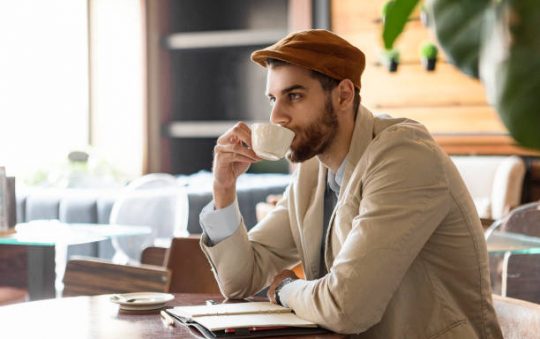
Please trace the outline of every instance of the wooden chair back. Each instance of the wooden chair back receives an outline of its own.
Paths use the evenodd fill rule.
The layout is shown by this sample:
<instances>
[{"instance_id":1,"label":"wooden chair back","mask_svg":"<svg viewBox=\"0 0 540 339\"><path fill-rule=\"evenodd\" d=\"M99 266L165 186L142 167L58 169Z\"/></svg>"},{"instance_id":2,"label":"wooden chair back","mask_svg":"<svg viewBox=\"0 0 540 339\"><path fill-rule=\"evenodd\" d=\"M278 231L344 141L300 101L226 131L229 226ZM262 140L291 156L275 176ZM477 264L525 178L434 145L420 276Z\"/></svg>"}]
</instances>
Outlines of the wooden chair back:
<instances>
[{"instance_id":1,"label":"wooden chair back","mask_svg":"<svg viewBox=\"0 0 540 339\"><path fill-rule=\"evenodd\" d=\"M192 236L173 239L165 260L166 268L170 270L172 274L170 284L169 291L173 293L220 293L218 285L216 281L210 265L199 244L200 240L200 235L192 235Z\"/></svg>"},{"instance_id":2,"label":"wooden chair back","mask_svg":"<svg viewBox=\"0 0 540 339\"><path fill-rule=\"evenodd\" d=\"M165 259L168 248L162 247L151 246L146 248L142 251L141 258L141 264L160 266L165 266Z\"/></svg>"},{"instance_id":3,"label":"wooden chair back","mask_svg":"<svg viewBox=\"0 0 540 339\"><path fill-rule=\"evenodd\" d=\"M94 295L113 293L143 292L167 292L169 289L169 285L171 274L166 268L157 266L145 265L136 266L115 264L107 261L93 258L82 258L78 257L68 261L64 277L64 289L63 296Z\"/></svg>"}]
</instances>

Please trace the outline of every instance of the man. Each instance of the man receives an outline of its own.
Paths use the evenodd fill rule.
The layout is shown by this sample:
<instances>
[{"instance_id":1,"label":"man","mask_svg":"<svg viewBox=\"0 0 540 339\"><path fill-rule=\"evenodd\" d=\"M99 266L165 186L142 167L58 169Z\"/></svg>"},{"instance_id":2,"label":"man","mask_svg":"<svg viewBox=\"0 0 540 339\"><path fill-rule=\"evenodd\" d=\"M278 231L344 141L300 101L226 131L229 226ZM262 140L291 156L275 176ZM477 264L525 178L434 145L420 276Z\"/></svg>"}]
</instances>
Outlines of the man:
<instances>
[{"instance_id":1,"label":"man","mask_svg":"<svg viewBox=\"0 0 540 339\"><path fill-rule=\"evenodd\" d=\"M251 130L243 123L239 123L219 138L215 148L213 171L213 202L200 213L204 234L201 244L210 261L223 294L231 298L247 297L270 285L268 294L271 301L291 307L298 315L339 333L356 334L363 338L502 338L492 304L485 242L480 222L471 199L456 169L422 125L410 120L375 117L365 108L358 105L361 74L365 64L363 53L341 38L325 30L310 30L291 34L270 47L252 53L252 60L267 68L267 95L272 106L270 121L295 131L288 158L299 164L292 181L274 210L247 233L238 209L235 187L237 178L253 163L260 160L251 149ZM307 279L300 279L289 269L301 261Z\"/></svg>"}]
</instances>

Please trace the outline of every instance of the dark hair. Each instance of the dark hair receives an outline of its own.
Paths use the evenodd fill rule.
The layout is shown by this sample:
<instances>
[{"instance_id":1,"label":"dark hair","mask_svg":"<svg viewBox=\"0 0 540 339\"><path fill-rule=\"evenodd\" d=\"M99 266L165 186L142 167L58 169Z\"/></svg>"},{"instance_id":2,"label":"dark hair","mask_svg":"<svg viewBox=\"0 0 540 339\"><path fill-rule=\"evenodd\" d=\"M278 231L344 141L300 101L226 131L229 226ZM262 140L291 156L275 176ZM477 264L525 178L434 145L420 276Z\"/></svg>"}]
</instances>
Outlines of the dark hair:
<instances>
[{"instance_id":1,"label":"dark hair","mask_svg":"<svg viewBox=\"0 0 540 339\"><path fill-rule=\"evenodd\" d=\"M317 71L311 69L311 74L313 78L317 79L320 83L324 91L328 93L338 86L340 82L339 80L335 79ZM273 67L285 65L291 65L287 62L279 59L270 58L266 58L266 65L269 67ZM359 90L355 87L354 93L354 97L353 108L355 116L358 109L360 103L360 99Z\"/></svg>"}]
</instances>

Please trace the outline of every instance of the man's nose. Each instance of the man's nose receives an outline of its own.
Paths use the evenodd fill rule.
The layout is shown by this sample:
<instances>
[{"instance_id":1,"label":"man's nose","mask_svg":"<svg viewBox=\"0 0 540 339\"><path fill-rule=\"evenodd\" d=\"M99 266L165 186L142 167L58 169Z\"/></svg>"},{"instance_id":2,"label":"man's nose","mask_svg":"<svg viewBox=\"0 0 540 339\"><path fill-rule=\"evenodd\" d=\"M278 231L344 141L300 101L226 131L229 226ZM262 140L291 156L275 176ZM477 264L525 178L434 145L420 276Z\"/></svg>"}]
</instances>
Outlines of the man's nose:
<instances>
[{"instance_id":1,"label":"man's nose","mask_svg":"<svg viewBox=\"0 0 540 339\"><path fill-rule=\"evenodd\" d=\"M280 105L278 101L276 101L273 106L271 111L270 120L272 123L281 125L285 125L291 120L283 109L282 105Z\"/></svg>"}]
</instances>

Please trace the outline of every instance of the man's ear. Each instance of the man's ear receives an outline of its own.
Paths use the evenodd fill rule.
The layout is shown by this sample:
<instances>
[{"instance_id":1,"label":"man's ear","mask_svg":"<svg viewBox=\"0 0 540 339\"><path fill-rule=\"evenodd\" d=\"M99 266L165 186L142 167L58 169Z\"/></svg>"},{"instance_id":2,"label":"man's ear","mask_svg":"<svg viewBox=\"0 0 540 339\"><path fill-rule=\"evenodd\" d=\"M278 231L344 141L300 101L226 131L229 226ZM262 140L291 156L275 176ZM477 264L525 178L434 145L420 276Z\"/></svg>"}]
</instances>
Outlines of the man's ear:
<instances>
[{"instance_id":1,"label":"man's ear","mask_svg":"<svg viewBox=\"0 0 540 339\"><path fill-rule=\"evenodd\" d=\"M347 79L343 79L337 86L338 104L340 108L345 109L352 108L354 104L354 99L355 89L354 85L351 80Z\"/></svg>"}]
</instances>

